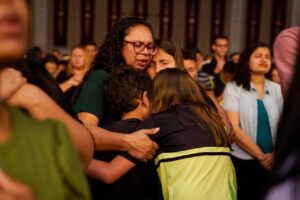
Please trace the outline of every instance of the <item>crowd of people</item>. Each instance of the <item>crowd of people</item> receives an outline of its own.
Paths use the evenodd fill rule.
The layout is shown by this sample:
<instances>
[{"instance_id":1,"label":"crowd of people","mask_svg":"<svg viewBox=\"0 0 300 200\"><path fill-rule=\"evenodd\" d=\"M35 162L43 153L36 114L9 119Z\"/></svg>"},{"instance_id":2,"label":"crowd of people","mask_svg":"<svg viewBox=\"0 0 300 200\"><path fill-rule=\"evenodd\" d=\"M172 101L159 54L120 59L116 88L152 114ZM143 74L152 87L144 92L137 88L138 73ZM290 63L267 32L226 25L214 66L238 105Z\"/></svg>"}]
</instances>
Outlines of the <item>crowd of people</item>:
<instances>
[{"instance_id":1,"label":"crowd of people","mask_svg":"<svg viewBox=\"0 0 300 200\"><path fill-rule=\"evenodd\" d=\"M124 17L111 27L99 49L95 41L73 46L68 57L56 49L46 54L39 47L27 48L29 19L25 0L0 1L0 199L22 199L26 200L43 199L133 199L165 200L226 199L253 200L300 199L298 188L300 172L300 157L298 125L299 121L298 91L300 83L297 77L300 72L300 50L297 51L300 39L300 27L285 29L276 39L273 47L274 63L271 47L263 43L250 44L243 50L229 54L229 39L223 35L216 36L212 43L210 56L204 56L199 49L181 49L170 39L158 39L154 36L151 24L145 20L135 17Z\"/></svg>"}]
</instances>

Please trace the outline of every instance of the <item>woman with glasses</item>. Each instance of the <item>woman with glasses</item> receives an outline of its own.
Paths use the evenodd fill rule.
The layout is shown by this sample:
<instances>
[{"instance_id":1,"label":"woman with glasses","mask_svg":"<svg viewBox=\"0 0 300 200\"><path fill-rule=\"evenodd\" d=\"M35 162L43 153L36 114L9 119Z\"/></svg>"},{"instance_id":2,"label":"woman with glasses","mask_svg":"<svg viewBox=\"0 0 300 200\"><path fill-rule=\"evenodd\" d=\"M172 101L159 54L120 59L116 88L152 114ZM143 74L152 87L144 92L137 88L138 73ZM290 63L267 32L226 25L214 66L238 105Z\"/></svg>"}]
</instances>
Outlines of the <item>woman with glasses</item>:
<instances>
[{"instance_id":1,"label":"woman with glasses","mask_svg":"<svg viewBox=\"0 0 300 200\"><path fill-rule=\"evenodd\" d=\"M84 124L101 125L105 124L107 119L103 117L104 109L103 83L108 74L117 74L123 70L123 66L127 66L140 71L144 70L149 63L152 57L156 52L157 49L153 41L152 27L149 23L142 19L134 17L127 17L115 24L107 35L104 42L100 47L99 53L97 54L92 66L91 72L83 86L81 94L75 107L75 111L78 113L78 117Z\"/></svg>"},{"instance_id":2,"label":"woman with glasses","mask_svg":"<svg viewBox=\"0 0 300 200\"><path fill-rule=\"evenodd\" d=\"M78 117L91 131L96 136L95 145L101 148L96 148L96 150L117 150L126 151L130 154L140 159L147 159L151 158L157 148L157 144L153 142L144 134L120 134L100 131L98 126L102 126L108 123L113 117L109 116L110 112L107 109L104 92L104 83L108 75L116 76L126 68L125 66L142 72L149 63L152 57L156 52L156 46L154 45L152 29L151 25L145 20L135 17L128 17L122 19L113 26L106 36L105 40L100 47L87 78L82 88L81 92L74 109ZM94 199L101 199L101 187L103 190L103 184L98 181L91 179L91 189ZM102 156L96 153L95 158Z\"/></svg>"}]
</instances>

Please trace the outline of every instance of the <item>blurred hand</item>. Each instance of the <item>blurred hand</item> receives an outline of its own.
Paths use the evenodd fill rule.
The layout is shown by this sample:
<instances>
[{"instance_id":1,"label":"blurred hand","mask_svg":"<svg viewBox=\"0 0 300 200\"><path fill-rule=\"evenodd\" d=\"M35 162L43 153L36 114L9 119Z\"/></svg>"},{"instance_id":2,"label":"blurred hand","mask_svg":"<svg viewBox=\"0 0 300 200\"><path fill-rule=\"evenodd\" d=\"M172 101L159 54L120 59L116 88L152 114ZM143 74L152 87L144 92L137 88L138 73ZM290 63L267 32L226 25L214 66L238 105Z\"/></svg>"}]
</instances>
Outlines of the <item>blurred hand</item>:
<instances>
[{"instance_id":1,"label":"blurred hand","mask_svg":"<svg viewBox=\"0 0 300 200\"><path fill-rule=\"evenodd\" d=\"M0 100L5 100L14 94L22 85L26 83L26 80L19 71L12 68L6 68L0 71Z\"/></svg>"},{"instance_id":2,"label":"blurred hand","mask_svg":"<svg viewBox=\"0 0 300 200\"><path fill-rule=\"evenodd\" d=\"M72 86L77 86L81 83L83 79L83 75L81 74L78 74L74 75L69 79L71 83Z\"/></svg>"},{"instance_id":3,"label":"blurred hand","mask_svg":"<svg viewBox=\"0 0 300 200\"><path fill-rule=\"evenodd\" d=\"M267 153L266 155L265 153L263 157L259 159L260 163L266 170L270 170L272 166L273 160L273 153Z\"/></svg>"},{"instance_id":4,"label":"blurred hand","mask_svg":"<svg viewBox=\"0 0 300 200\"><path fill-rule=\"evenodd\" d=\"M9 177L1 170L0 171L0 199L3 200L33 200L37 199L35 198L33 193L30 188L21 183L18 182L14 180Z\"/></svg>"}]
</instances>

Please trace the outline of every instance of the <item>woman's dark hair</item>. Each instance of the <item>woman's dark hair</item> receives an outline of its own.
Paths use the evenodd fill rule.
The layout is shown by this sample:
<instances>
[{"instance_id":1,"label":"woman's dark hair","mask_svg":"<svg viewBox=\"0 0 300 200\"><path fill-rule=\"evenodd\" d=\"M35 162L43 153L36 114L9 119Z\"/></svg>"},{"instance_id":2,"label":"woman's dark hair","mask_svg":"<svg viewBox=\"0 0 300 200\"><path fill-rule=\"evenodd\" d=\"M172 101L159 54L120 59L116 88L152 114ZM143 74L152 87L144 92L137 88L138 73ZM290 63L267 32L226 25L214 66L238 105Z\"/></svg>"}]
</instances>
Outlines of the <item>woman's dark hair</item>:
<instances>
[{"instance_id":1,"label":"woman's dark hair","mask_svg":"<svg viewBox=\"0 0 300 200\"><path fill-rule=\"evenodd\" d=\"M236 81L237 85L241 86L245 89L249 91L250 89L250 79L251 77L250 72L249 61L252 54L257 48L261 48L261 47L270 49L269 48L269 46L264 43L258 43L250 45L241 53L241 55L238 64L235 76L234 77L234 81Z\"/></svg>"},{"instance_id":2,"label":"woman's dark hair","mask_svg":"<svg viewBox=\"0 0 300 200\"><path fill-rule=\"evenodd\" d=\"M54 63L58 65L59 63L58 59L53 55L52 54L48 54L47 56L46 54L45 60L44 58L43 63L44 65L49 62L52 63Z\"/></svg>"},{"instance_id":3,"label":"woman's dark hair","mask_svg":"<svg viewBox=\"0 0 300 200\"><path fill-rule=\"evenodd\" d=\"M299 181L300 175L300 131L299 127L300 121L300 108L299 104L300 94L300 78L299 80L300 72L300 48L298 48L298 54L296 63L294 69L294 73L292 81L284 103L283 111L278 125L276 142L275 146L274 155L274 161L273 163L271 184L275 185L284 181L290 178L298 179ZM295 195L295 199L299 199L299 195L297 198ZM295 188L297 191L299 188Z\"/></svg>"},{"instance_id":4,"label":"woman's dark hair","mask_svg":"<svg viewBox=\"0 0 300 200\"><path fill-rule=\"evenodd\" d=\"M120 21L113 25L109 32L108 32L102 45L101 45L94 61L92 64L92 70L102 69L109 73L113 72L116 73L123 69L121 67L126 65L124 58L122 54L122 50L124 38L133 27L140 25L146 26L150 30L153 36L152 28L151 24L145 20L137 17L128 17L120 19Z\"/></svg>"}]
</instances>

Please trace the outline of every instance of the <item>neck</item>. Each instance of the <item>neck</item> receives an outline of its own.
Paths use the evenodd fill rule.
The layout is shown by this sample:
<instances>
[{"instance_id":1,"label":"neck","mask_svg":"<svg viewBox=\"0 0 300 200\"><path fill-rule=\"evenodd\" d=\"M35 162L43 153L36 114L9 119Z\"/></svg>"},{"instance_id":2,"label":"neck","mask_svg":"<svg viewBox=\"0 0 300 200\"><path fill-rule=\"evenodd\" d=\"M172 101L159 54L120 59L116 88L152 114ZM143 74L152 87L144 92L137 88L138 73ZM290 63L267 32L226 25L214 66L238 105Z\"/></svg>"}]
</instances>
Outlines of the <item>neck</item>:
<instances>
[{"instance_id":1,"label":"neck","mask_svg":"<svg viewBox=\"0 0 300 200\"><path fill-rule=\"evenodd\" d=\"M263 75L251 75L251 80L252 84L254 84L256 88L257 98L261 99L264 95L265 92L264 89L265 76Z\"/></svg>"},{"instance_id":2,"label":"neck","mask_svg":"<svg viewBox=\"0 0 300 200\"><path fill-rule=\"evenodd\" d=\"M217 55L216 53L214 56L214 58L215 58L217 62L225 62L225 57Z\"/></svg>"},{"instance_id":3,"label":"neck","mask_svg":"<svg viewBox=\"0 0 300 200\"><path fill-rule=\"evenodd\" d=\"M256 87L260 86L264 86L265 78L265 76L263 75L253 75L252 73L251 77L251 81Z\"/></svg>"},{"instance_id":4,"label":"neck","mask_svg":"<svg viewBox=\"0 0 300 200\"><path fill-rule=\"evenodd\" d=\"M10 124L9 113L6 107L0 103L0 143L6 141L9 137L11 132L10 128Z\"/></svg>"},{"instance_id":5,"label":"neck","mask_svg":"<svg viewBox=\"0 0 300 200\"><path fill-rule=\"evenodd\" d=\"M144 118L141 113L135 110L133 111L131 111L122 115L122 120L133 119L138 119L142 121L143 119L144 121Z\"/></svg>"},{"instance_id":6,"label":"neck","mask_svg":"<svg viewBox=\"0 0 300 200\"><path fill-rule=\"evenodd\" d=\"M73 70L73 74L83 73L84 71L84 67L74 67Z\"/></svg>"}]
</instances>

